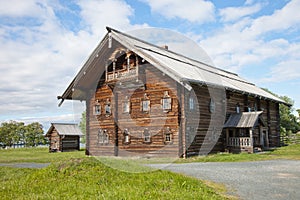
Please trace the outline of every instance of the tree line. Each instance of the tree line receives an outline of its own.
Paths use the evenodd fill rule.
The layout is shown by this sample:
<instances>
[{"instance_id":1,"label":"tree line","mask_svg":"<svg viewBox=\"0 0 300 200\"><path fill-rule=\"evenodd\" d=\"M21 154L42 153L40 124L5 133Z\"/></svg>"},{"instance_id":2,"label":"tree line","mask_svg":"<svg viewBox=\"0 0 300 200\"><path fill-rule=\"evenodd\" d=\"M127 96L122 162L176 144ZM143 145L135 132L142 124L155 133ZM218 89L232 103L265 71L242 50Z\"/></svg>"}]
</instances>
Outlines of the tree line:
<instances>
[{"instance_id":1,"label":"tree line","mask_svg":"<svg viewBox=\"0 0 300 200\"><path fill-rule=\"evenodd\" d=\"M26 126L24 122L8 121L10 122L5 122L1 123L0 130L0 147L4 148L9 147L14 147L18 145L20 145L28 147L32 147L47 143L47 141L44 136L43 126L40 123L36 122L31 123L27 125Z\"/></svg>"}]
</instances>

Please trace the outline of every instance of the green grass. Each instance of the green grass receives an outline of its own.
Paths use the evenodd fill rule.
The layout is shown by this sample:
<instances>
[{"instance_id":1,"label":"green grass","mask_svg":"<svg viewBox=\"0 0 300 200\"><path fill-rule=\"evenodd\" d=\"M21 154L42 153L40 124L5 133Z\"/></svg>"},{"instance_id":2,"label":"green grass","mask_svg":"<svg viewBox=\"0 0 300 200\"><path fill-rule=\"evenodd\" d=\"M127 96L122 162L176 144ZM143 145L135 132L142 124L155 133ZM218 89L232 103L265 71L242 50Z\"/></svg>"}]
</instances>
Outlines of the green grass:
<instances>
[{"instance_id":1,"label":"green grass","mask_svg":"<svg viewBox=\"0 0 300 200\"><path fill-rule=\"evenodd\" d=\"M232 197L225 197L226 190L218 184L205 183L199 180L178 174L160 170L152 171L148 168L140 165L133 160L104 157L98 158L85 156L83 151L56 153L48 153L47 149L43 148L29 148L27 149L18 149L0 150L0 163L18 163L22 162L51 163L48 167L41 169L29 169L8 167L0 166L0 182L1 180L0 193L1 199L228 199ZM120 170L116 170L125 166L133 172L139 171L143 171L146 173L130 173Z\"/></svg>"},{"instance_id":2,"label":"green grass","mask_svg":"<svg viewBox=\"0 0 300 200\"><path fill-rule=\"evenodd\" d=\"M226 153L213 154L206 156L198 156L192 157L185 159L180 159L174 162L178 163L197 162L240 162L257 161L266 160L281 159L285 159L300 160L300 144L294 144L287 146L279 148L278 148L272 151L268 151L261 153L255 153L251 154L245 153L236 154Z\"/></svg>"},{"instance_id":3,"label":"green grass","mask_svg":"<svg viewBox=\"0 0 300 200\"><path fill-rule=\"evenodd\" d=\"M48 148L20 148L16 149L0 149L0 163L15 163L20 162L18 163L25 162L44 163L55 162L60 160L64 160L72 158L81 158L85 157L85 155L84 151L77 151L58 153L49 153Z\"/></svg>"},{"instance_id":4,"label":"green grass","mask_svg":"<svg viewBox=\"0 0 300 200\"><path fill-rule=\"evenodd\" d=\"M142 160L104 157L86 157L83 151L79 151L59 153L48 153L48 149L44 148L26 148L24 149L16 149L0 150L0 163L20 163L24 162L47 163L51 163L48 167L41 169L29 169L6 167L0 167L0 182L1 180L0 193L1 199L223 199L234 198L224 195L226 192L225 186L209 182L205 182L182 175L160 170L154 171L137 163L167 162L169 158L157 159L146 159ZM300 144L294 144L271 151L260 154L217 154L206 156L201 156L184 159L177 159L176 162L225 162L248 161L266 160L275 159L295 159L300 160ZM145 172L143 173L129 173L125 171L136 172Z\"/></svg>"},{"instance_id":5,"label":"green grass","mask_svg":"<svg viewBox=\"0 0 300 200\"><path fill-rule=\"evenodd\" d=\"M154 172L142 173L128 173L113 169L105 165L97 159L90 157L85 158L74 158L67 161L59 162L55 162L46 168L40 169L19 169L7 167L0 167L0 178L1 182L0 193L1 199L196 199L227 199L219 194L215 190L198 180L181 175L159 170Z\"/></svg>"}]
</instances>

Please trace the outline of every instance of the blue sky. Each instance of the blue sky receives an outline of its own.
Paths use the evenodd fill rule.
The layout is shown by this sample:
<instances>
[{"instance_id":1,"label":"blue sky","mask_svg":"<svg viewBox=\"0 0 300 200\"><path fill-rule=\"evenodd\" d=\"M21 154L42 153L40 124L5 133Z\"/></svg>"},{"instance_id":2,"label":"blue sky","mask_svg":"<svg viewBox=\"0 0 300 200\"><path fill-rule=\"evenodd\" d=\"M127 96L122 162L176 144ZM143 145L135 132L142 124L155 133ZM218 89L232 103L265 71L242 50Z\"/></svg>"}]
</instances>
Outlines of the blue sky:
<instances>
[{"instance_id":1,"label":"blue sky","mask_svg":"<svg viewBox=\"0 0 300 200\"><path fill-rule=\"evenodd\" d=\"M190 38L205 50L217 67L237 73L242 77L261 87L267 88L281 96L285 95L291 97L295 102L295 108L300 108L300 11L300 0L233 0L229 1L179 0L25 0L0 1L0 66L1 70L0 89L0 122L10 120L19 120L27 122L38 121L46 125L55 121L73 121L78 122L85 103L75 102L66 102L58 109L56 96L61 95L106 32L105 26L110 26L124 32L142 28L153 27L169 29L180 33Z\"/></svg>"}]
</instances>

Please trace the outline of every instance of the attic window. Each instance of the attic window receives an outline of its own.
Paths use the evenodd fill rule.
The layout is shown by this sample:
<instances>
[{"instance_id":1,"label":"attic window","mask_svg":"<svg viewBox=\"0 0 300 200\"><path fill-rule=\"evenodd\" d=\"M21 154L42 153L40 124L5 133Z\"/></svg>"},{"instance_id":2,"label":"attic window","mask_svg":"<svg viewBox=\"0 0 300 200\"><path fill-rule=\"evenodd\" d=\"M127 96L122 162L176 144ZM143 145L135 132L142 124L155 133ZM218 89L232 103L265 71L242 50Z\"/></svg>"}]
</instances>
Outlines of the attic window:
<instances>
[{"instance_id":1,"label":"attic window","mask_svg":"<svg viewBox=\"0 0 300 200\"><path fill-rule=\"evenodd\" d=\"M144 128L143 137L143 142L146 143L151 143L151 135L148 128L146 128L145 130Z\"/></svg>"},{"instance_id":2,"label":"attic window","mask_svg":"<svg viewBox=\"0 0 300 200\"><path fill-rule=\"evenodd\" d=\"M164 112L167 112L171 110L172 100L168 93L168 91L165 91L164 94L162 101L162 107Z\"/></svg>"},{"instance_id":3,"label":"attic window","mask_svg":"<svg viewBox=\"0 0 300 200\"><path fill-rule=\"evenodd\" d=\"M142 111L148 113L150 110L150 100L146 93L144 95L144 99L143 97L142 102L141 108L142 106Z\"/></svg>"},{"instance_id":4,"label":"attic window","mask_svg":"<svg viewBox=\"0 0 300 200\"><path fill-rule=\"evenodd\" d=\"M111 104L109 99L107 99L105 105L105 113L107 116L111 115Z\"/></svg>"},{"instance_id":5,"label":"attic window","mask_svg":"<svg viewBox=\"0 0 300 200\"><path fill-rule=\"evenodd\" d=\"M108 144L109 142L109 137L108 133L106 129L102 130L104 129L99 129L98 134L98 143L101 144Z\"/></svg>"}]
</instances>

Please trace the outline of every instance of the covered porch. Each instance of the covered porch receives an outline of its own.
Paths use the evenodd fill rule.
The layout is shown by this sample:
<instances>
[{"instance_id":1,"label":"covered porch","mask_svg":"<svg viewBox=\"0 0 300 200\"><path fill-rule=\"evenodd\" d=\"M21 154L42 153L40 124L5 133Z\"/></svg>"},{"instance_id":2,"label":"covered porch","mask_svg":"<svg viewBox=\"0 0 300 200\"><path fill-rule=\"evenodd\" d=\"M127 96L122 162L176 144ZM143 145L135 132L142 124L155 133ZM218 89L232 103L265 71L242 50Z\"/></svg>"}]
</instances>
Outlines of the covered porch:
<instances>
[{"instance_id":1,"label":"covered porch","mask_svg":"<svg viewBox=\"0 0 300 200\"><path fill-rule=\"evenodd\" d=\"M263 111L257 111L255 112L249 112L235 113L230 115L224 126L226 136L225 147L229 152L237 153L244 152L252 153L256 150L261 150L265 149L269 147L268 133L268 129L261 115Z\"/></svg>"}]
</instances>

